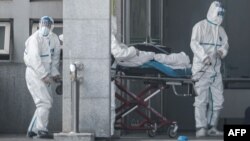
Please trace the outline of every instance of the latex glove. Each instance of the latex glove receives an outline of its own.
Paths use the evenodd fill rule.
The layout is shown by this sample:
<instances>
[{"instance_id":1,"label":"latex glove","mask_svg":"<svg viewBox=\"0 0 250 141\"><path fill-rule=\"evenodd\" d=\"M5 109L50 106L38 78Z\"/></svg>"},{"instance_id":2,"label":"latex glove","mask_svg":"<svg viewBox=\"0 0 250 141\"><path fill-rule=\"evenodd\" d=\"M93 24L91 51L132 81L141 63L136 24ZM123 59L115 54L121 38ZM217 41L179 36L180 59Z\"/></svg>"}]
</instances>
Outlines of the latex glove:
<instances>
[{"instance_id":1,"label":"latex glove","mask_svg":"<svg viewBox=\"0 0 250 141\"><path fill-rule=\"evenodd\" d=\"M55 75L57 76L53 76L51 77L53 81L57 83L61 81L61 79L60 75Z\"/></svg>"},{"instance_id":2,"label":"latex glove","mask_svg":"<svg viewBox=\"0 0 250 141\"><path fill-rule=\"evenodd\" d=\"M206 57L203 62L205 65L211 65L211 61L210 57Z\"/></svg>"},{"instance_id":3,"label":"latex glove","mask_svg":"<svg viewBox=\"0 0 250 141\"><path fill-rule=\"evenodd\" d=\"M223 55L223 52L219 50L217 50L217 54L221 59Z\"/></svg>"},{"instance_id":4,"label":"latex glove","mask_svg":"<svg viewBox=\"0 0 250 141\"><path fill-rule=\"evenodd\" d=\"M47 84L50 84L52 82L51 78L47 75L46 77L42 78L42 81Z\"/></svg>"}]
</instances>

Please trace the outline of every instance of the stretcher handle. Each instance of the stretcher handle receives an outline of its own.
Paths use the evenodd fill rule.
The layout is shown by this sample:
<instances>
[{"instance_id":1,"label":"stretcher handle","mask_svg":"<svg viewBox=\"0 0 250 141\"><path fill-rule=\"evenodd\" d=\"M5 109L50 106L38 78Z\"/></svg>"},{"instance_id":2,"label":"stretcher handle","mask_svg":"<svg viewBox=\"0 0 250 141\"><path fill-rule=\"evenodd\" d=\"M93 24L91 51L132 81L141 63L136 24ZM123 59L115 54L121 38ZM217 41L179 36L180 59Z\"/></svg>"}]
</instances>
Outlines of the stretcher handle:
<instances>
[{"instance_id":1,"label":"stretcher handle","mask_svg":"<svg viewBox=\"0 0 250 141\"><path fill-rule=\"evenodd\" d=\"M191 89L190 90L190 86L189 84L187 89L189 89L187 91L189 92L182 94L178 93L176 89L176 85L171 85L172 88L175 95L178 96L182 96L187 97L188 96L192 96L192 93L190 93Z\"/></svg>"}]
</instances>

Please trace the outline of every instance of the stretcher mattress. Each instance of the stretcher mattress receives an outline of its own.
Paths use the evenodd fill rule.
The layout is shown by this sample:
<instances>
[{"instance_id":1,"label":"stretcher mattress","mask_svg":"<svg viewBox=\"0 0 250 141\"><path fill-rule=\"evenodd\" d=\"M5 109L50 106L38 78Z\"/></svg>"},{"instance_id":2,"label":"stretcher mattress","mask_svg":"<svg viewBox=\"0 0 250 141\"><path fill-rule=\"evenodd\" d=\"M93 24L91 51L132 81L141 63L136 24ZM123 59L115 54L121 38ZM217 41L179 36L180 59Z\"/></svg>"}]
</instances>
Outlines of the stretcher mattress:
<instances>
[{"instance_id":1,"label":"stretcher mattress","mask_svg":"<svg viewBox=\"0 0 250 141\"><path fill-rule=\"evenodd\" d=\"M167 76L172 77L180 78L187 77L191 77L192 73L191 75L191 70L190 68L180 69L172 69L172 68L165 65L156 61L150 61L146 63L142 66L140 67L148 67L153 68L159 71Z\"/></svg>"},{"instance_id":2,"label":"stretcher mattress","mask_svg":"<svg viewBox=\"0 0 250 141\"><path fill-rule=\"evenodd\" d=\"M134 75L138 76L149 75L156 75L161 74L167 77L180 78L190 78L191 76L191 70L190 68L182 69L173 69L163 64L156 61L150 61L146 63L139 67L131 67L117 66L117 70L120 71L124 72L127 75Z\"/></svg>"}]
</instances>

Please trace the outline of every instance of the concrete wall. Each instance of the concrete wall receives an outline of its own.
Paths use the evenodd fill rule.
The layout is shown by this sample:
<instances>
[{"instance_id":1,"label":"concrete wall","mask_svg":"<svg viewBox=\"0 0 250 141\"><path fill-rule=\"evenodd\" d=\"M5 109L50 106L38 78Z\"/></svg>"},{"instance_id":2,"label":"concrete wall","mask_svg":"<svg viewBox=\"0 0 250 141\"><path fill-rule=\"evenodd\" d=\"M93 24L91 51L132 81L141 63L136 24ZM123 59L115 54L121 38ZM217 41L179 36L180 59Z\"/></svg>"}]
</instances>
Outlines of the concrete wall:
<instances>
[{"instance_id":1,"label":"concrete wall","mask_svg":"<svg viewBox=\"0 0 250 141\"><path fill-rule=\"evenodd\" d=\"M62 19L62 0L54 1L50 1L30 2L30 0L7 0L3 1L0 1L0 19L6 19L13 18L13 39L14 43L13 50L13 58L11 62L0 62L0 106L0 113L2 113L0 117L0 133L25 133L27 129L35 109L35 106L31 97L27 89L25 79L25 66L23 63L24 41L28 38L29 34L29 20L33 18L38 19L44 15L48 15L54 18L58 19ZM62 123L62 97L53 94L54 99L54 103L51 114L50 119L49 129L52 131L61 131Z\"/></svg>"},{"instance_id":2,"label":"concrete wall","mask_svg":"<svg viewBox=\"0 0 250 141\"><path fill-rule=\"evenodd\" d=\"M64 49L63 60L64 58L63 67L64 78L63 113L63 132L70 132L71 130L71 98L71 89L69 73L69 64L78 61L84 64L84 69L79 75L83 76L83 80L80 86L80 122L79 124L80 132L93 132L98 137L106 137L110 136L110 0L66 0L63 4L64 12L63 10L64 26Z\"/></svg>"}]
</instances>

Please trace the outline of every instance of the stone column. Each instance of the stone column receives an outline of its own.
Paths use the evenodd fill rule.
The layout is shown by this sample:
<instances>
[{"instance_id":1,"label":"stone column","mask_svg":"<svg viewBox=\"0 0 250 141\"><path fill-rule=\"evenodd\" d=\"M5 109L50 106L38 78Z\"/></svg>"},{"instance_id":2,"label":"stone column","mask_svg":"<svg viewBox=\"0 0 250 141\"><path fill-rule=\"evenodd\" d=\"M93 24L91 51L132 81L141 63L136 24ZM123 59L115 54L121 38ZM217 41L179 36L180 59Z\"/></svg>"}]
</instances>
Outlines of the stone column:
<instances>
[{"instance_id":1,"label":"stone column","mask_svg":"<svg viewBox=\"0 0 250 141\"><path fill-rule=\"evenodd\" d=\"M77 61L84 64L84 70L78 73L83 77L79 90L80 94L79 121L79 129L81 133L94 133L96 137L110 137L110 0L64 0L63 3L64 44L63 51L63 132L67 133L71 131L71 124L72 112L71 107L72 103L71 86L69 71L69 64Z\"/></svg>"}]
</instances>

